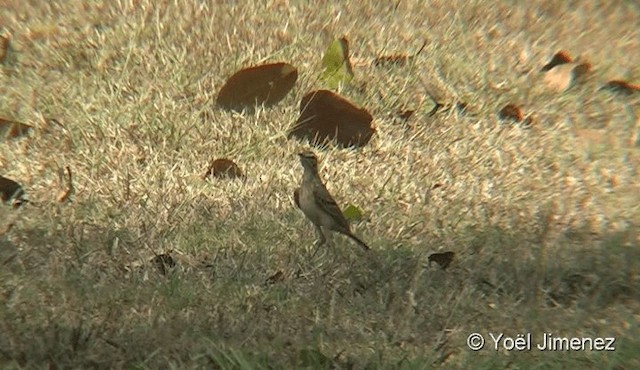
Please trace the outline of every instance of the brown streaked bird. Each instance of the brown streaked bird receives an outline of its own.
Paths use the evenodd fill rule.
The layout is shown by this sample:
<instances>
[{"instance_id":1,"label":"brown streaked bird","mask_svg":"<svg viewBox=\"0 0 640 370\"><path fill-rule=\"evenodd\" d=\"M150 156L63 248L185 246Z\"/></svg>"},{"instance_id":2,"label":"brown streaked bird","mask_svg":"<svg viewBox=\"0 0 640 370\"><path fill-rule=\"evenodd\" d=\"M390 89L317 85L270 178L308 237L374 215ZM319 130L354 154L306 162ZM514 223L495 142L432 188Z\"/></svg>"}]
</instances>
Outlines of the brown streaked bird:
<instances>
[{"instance_id":1,"label":"brown streaked bird","mask_svg":"<svg viewBox=\"0 0 640 370\"><path fill-rule=\"evenodd\" d=\"M317 242L317 246L327 243L333 247L331 235L332 231L340 233L352 239L365 250L370 250L369 246L351 232L350 226L336 202L326 188L319 175L318 168L318 160L315 153L308 151L298 153L304 171L301 182L300 187L294 191L294 200L296 204L313 224L318 234L319 239Z\"/></svg>"}]
</instances>

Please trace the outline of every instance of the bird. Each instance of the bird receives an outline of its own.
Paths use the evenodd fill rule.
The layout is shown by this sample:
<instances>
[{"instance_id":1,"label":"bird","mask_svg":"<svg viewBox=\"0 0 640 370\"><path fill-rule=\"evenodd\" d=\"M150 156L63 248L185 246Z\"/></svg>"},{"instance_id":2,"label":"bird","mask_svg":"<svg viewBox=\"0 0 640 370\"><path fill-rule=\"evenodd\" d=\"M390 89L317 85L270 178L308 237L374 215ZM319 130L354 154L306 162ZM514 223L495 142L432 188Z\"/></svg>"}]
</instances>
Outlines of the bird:
<instances>
[{"instance_id":1,"label":"bird","mask_svg":"<svg viewBox=\"0 0 640 370\"><path fill-rule=\"evenodd\" d=\"M318 172L318 158L312 151L303 151L298 154L304 171L299 188L295 189L294 194L294 200L296 204L315 227L319 238L316 244L319 246L326 243L333 247L331 232L337 232L350 238L366 251L370 250L370 247L363 241L352 233L348 222L344 216L340 208L325 186Z\"/></svg>"}]
</instances>

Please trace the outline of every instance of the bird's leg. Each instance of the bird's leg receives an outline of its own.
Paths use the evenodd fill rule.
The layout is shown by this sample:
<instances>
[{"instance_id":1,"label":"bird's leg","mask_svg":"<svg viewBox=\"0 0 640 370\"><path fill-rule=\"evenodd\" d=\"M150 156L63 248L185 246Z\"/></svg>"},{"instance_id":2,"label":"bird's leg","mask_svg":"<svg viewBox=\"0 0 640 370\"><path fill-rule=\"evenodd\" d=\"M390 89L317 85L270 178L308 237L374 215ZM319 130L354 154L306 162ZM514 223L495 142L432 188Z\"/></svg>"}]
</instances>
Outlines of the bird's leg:
<instances>
[{"instance_id":1,"label":"bird's leg","mask_svg":"<svg viewBox=\"0 0 640 370\"><path fill-rule=\"evenodd\" d=\"M324 235L326 243L330 248L331 249L335 252L335 246L333 242L333 238L330 230L326 228L322 230L326 231L325 232L325 235Z\"/></svg>"},{"instance_id":2,"label":"bird's leg","mask_svg":"<svg viewBox=\"0 0 640 370\"><path fill-rule=\"evenodd\" d=\"M318 238L315 244L319 246L319 245L323 245L327 240L323 231L321 227L317 225L314 225L316 230L317 236Z\"/></svg>"},{"instance_id":3,"label":"bird's leg","mask_svg":"<svg viewBox=\"0 0 640 370\"><path fill-rule=\"evenodd\" d=\"M316 247L314 252L312 256L312 258L314 257L320 248L320 246L326 243L326 238L321 227L317 225L314 225L315 227L318 238L318 240L314 243Z\"/></svg>"}]
</instances>

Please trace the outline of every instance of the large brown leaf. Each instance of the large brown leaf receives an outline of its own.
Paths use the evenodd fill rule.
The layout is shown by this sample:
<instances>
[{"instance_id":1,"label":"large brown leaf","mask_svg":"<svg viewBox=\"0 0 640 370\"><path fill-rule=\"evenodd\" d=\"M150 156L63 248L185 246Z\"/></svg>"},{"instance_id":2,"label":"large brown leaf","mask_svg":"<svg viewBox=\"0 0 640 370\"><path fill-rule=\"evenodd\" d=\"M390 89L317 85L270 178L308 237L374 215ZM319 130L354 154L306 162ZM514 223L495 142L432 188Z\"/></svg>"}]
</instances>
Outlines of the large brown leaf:
<instances>
[{"instance_id":1,"label":"large brown leaf","mask_svg":"<svg viewBox=\"0 0 640 370\"><path fill-rule=\"evenodd\" d=\"M214 177L223 179L226 178L233 179L237 178L244 179L245 176L237 164L231 160L226 158L220 158L212 161L202 179L206 179L210 177Z\"/></svg>"},{"instance_id":2,"label":"large brown leaf","mask_svg":"<svg viewBox=\"0 0 640 370\"><path fill-rule=\"evenodd\" d=\"M217 102L222 108L233 110L241 110L247 108L252 108L256 105L262 104L269 106L277 103L284 98L294 86L298 76L297 69L288 63L277 63L250 67L237 72L229 78L218 93Z\"/></svg>"},{"instance_id":3,"label":"large brown leaf","mask_svg":"<svg viewBox=\"0 0 640 370\"><path fill-rule=\"evenodd\" d=\"M365 109L356 107L352 103L340 96L328 90L316 90L305 95L302 99L300 106L300 116L289 132L289 137L295 137L299 139L306 139L316 145L322 145L334 139L338 145L345 147L360 147L367 144L375 131L371 124L373 118Z\"/></svg>"}]
</instances>

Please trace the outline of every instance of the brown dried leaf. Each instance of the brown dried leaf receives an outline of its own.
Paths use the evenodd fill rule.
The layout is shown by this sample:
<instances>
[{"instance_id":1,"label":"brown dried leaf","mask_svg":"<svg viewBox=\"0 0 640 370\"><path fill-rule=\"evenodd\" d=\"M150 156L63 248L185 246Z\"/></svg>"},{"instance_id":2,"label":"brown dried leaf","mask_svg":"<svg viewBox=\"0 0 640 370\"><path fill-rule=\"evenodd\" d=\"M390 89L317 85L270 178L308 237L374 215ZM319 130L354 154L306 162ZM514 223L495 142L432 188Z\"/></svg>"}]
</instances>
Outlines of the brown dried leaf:
<instances>
[{"instance_id":1,"label":"brown dried leaf","mask_svg":"<svg viewBox=\"0 0 640 370\"><path fill-rule=\"evenodd\" d=\"M590 63L565 63L557 66L545 73L544 78L545 84L551 89L558 92L562 92L567 90L571 87L575 85L578 80L584 75L590 71L591 67Z\"/></svg>"},{"instance_id":2,"label":"brown dried leaf","mask_svg":"<svg viewBox=\"0 0 640 370\"><path fill-rule=\"evenodd\" d=\"M238 165L231 160L226 158L220 158L212 161L207 171L203 177L205 179L211 176L222 179L227 178L231 179L240 178L244 180L245 176L241 170Z\"/></svg>"},{"instance_id":3,"label":"brown dried leaf","mask_svg":"<svg viewBox=\"0 0 640 370\"><path fill-rule=\"evenodd\" d=\"M406 54L397 54L382 56L375 58L371 65L378 67L385 66L404 66L410 59L414 58L419 55L426 46L427 42L425 41L420 48L415 54L410 56Z\"/></svg>"},{"instance_id":4,"label":"brown dried leaf","mask_svg":"<svg viewBox=\"0 0 640 370\"><path fill-rule=\"evenodd\" d=\"M542 67L541 72L546 72L550 70L559 65L569 63L573 61L571 57L567 51L561 50L553 56L551 60L544 66Z\"/></svg>"},{"instance_id":5,"label":"brown dried leaf","mask_svg":"<svg viewBox=\"0 0 640 370\"><path fill-rule=\"evenodd\" d=\"M408 55L404 54L394 54L396 55L381 56L374 59L372 65L377 67L380 66L389 66L393 65L400 66L404 66L410 58Z\"/></svg>"},{"instance_id":6,"label":"brown dried leaf","mask_svg":"<svg viewBox=\"0 0 640 370\"><path fill-rule=\"evenodd\" d=\"M13 139L21 137L26 135L32 128L32 126L27 125L23 123L2 118L0 118L0 136L4 136L7 139Z\"/></svg>"},{"instance_id":7,"label":"brown dried leaf","mask_svg":"<svg viewBox=\"0 0 640 370\"><path fill-rule=\"evenodd\" d=\"M521 122L524 117L521 109L515 104L510 103L506 105L499 111L498 116L500 120L512 120L516 122Z\"/></svg>"},{"instance_id":8,"label":"brown dried leaf","mask_svg":"<svg viewBox=\"0 0 640 370\"><path fill-rule=\"evenodd\" d=\"M533 117L534 116L530 115L526 117L521 124L522 127L528 128L532 126L533 122Z\"/></svg>"},{"instance_id":9,"label":"brown dried leaf","mask_svg":"<svg viewBox=\"0 0 640 370\"><path fill-rule=\"evenodd\" d=\"M72 174L69 166L66 167L67 177L67 185L66 189L60 191L57 197L57 201L60 203L63 203L68 201L70 197L74 192L73 180L72 179ZM64 183L64 174L61 173L60 180L61 184Z\"/></svg>"},{"instance_id":10,"label":"brown dried leaf","mask_svg":"<svg viewBox=\"0 0 640 370\"><path fill-rule=\"evenodd\" d=\"M405 121L407 121L415 112L415 110L403 110L405 111L400 111L398 114L399 118Z\"/></svg>"},{"instance_id":11,"label":"brown dried leaf","mask_svg":"<svg viewBox=\"0 0 640 370\"><path fill-rule=\"evenodd\" d=\"M10 48L11 36L8 32L4 34L0 35L0 64L4 64L10 52Z\"/></svg>"},{"instance_id":12,"label":"brown dried leaf","mask_svg":"<svg viewBox=\"0 0 640 370\"><path fill-rule=\"evenodd\" d=\"M0 176L0 198L4 204L5 203L11 202L13 207L14 208L18 208L27 201L24 198L25 193L21 185L14 181L10 179Z\"/></svg>"},{"instance_id":13,"label":"brown dried leaf","mask_svg":"<svg viewBox=\"0 0 640 370\"><path fill-rule=\"evenodd\" d=\"M640 92L640 84L632 84L626 81L622 80L611 80L605 84L602 88L603 89L607 90L624 95L631 95Z\"/></svg>"},{"instance_id":14,"label":"brown dried leaf","mask_svg":"<svg viewBox=\"0 0 640 370\"><path fill-rule=\"evenodd\" d=\"M267 286L275 284L275 283L284 281L284 277L285 277L284 273L280 270L266 279L265 283Z\"/></svg>"},{"instance_id":15,"label":"brown dried leaf","mask_svg":"<svg viewBox=\"0 0 640 370\"><path fill-rule=\"evenodd\" d=\"M305 95L302 99L300 106L300 116L289 132L288 137L295 137L301 140L307 139L314 145L323 145L328 142L334 140L342 147L360 147L367 144L375 131L371 124L373 118L365 109L356 107L352 103L340 96L328 90L316 90Z\"/></svg>"},{"instance_id":16,"label":"brown dried leaf","mask_svg":"<svg viewBox=\"0 0 640 370\"><path fill-rule=\"evenodd\" d=\"M447 252L438 253L434 253L428 256L429 265L431 265L431 262L435 262L444 270L448 269L447 268L453 260L455 253L451 251L447 251Z\"/></svg>"},{"instance_id":17,"label":"brown dried leaf","mask_svg":"<svg viewBox=\"0 0 640 370\"><path fill-rule=\"evenodd\" d=\"M283 99L291 90L294 86L298 76L297 69L288 63L276 63L251 67L240 70L231 76L220 90L217 99L217 104L226 109L239 111L246 108L252 108L256 105L263 104L267 106L274 105Z\"/></svg>"},{"instance_id":18,"label":"brown dried leaf","mask_svg":"<svg viewBox=\"0 0 640 370\"><path fill-rule=\"evenodd\" d=\"M176 266L176 263L173 257L168 253L157 255L149 261L154 264L158 270L162 275L166 275L168 271Z\"/></svg>"}]
</instances>

